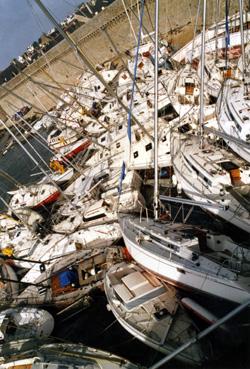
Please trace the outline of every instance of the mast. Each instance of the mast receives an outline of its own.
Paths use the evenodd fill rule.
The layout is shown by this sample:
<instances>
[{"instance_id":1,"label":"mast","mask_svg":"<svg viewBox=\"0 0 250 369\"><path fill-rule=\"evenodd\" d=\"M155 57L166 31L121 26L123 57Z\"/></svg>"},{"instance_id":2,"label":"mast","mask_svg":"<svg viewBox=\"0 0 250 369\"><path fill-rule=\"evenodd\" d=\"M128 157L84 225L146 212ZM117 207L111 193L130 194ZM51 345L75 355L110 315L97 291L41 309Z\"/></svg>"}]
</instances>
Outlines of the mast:
<instances>
[{"instance_id":1,"label":"mast","mask_svg":"<svg viewBox=\"0 0 250 369\"><path fill-rule=\"evenodd\" d=\"M220 0L216 0L216 20L215 37L215 61L219 60L218 59L218 24L220 17Z\"/></svg>"},{"instance_id":2,"label":"mast","mask_svg":"<svg viewBox=\"0 0 250 369\"><path fill-rule=\"evenodd\" d=\"M243 83L245 80L246 71L245 60L245 50L244 33L244 29L243 12L243 0L239 0L239 5L240 21L240 25L241 41L241 45L242 61L242 65Z\"/></svg>"},{"instance_id":3,"label":"mast","mask_svg":"<svg viewBox=\"0 0 250 369\"><path fill-rule=\"evenodd\" d=\"M199 118L200 128L201 142L201 146L203 145L204 123L204 80L205 60L205 39L206 19L206 0L203 0L203 9L202 26L201 55L201 62L200 81L201 85L200 90L200 107Z\"/></svg>"},{"instance_id":4,"label":"mast","mask_svg":"<svg viewBox=\"0 0 250 369\"><path fill-rule=\"evenodd\" d=\"M155 220L158 220L159 214L159 192L158 169L158 31L159 11L159 7L158 0L156 0L155 3L155 53L154 76L154 179L155 177L154 185L154 214Z\"/></svg>"},{"instance_id":5,"label":"mast","mask_svg":"<svg viewBox=\"0 0 250 369\"><path fill-rule=\"evenodd\" d=\"M228 0L226 0L225 3L225 37L225 55L226 71L228 68L228 48L230 44L230 40L229 23L229 4Z\"/></svg>"}]
</instances>

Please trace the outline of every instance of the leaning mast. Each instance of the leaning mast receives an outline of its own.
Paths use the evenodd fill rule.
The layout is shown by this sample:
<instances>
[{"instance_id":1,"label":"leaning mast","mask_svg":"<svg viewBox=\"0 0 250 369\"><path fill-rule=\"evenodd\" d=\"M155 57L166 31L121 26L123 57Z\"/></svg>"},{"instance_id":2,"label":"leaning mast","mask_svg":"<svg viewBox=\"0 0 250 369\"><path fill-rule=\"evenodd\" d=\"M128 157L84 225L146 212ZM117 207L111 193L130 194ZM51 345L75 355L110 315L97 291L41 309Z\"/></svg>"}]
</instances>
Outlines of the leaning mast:
<instances>
[{"instance_id":1,"label":"leaning mast","mask_svg":"<svg viewBox=\"0 0 250 369\"><path fill-rule=\"evenodd\" d=\"M205 41L206 21L206 0L203 0L203 10L202 25L201 54L201 61L200 82L200 103L199 122L200 126L201 144L201 148L203 145L204 123L204 80L205 60Z\"/></svg>"},{"instance_id":2,"label":"leaning mast","mask_svg":"<svg viewBox=\"0 0 250 369\"><path fill-rule=\"evenodd\" d=\"M155 54L154 77L154 217L157 221L159 217L159 188L158 167L158 31L159 25L158 27L159 17L159 7L158 0L156 0L155 3Z\"/></svg>"}]
</instances>

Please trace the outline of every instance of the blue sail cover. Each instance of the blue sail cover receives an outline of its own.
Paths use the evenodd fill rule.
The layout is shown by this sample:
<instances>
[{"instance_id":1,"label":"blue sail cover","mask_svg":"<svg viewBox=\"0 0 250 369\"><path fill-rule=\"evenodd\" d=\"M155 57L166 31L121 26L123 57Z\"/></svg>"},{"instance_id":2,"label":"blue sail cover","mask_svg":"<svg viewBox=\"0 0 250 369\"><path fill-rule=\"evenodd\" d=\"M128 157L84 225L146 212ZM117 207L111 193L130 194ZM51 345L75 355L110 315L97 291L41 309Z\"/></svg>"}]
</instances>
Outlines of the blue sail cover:
<instances>
[{"instance_id":1,"label":"blue sail cover","mask_svg":"<svg viewBox=\"0 0 250 369\"><path fill-rule=\"evenodd\" d=\"M77 271L76 271L73 269L68 269L58 274L59 283L61 288L67 287L68 286L72 284L78 285L78 278Z\"/></svg>"}]
</instances>

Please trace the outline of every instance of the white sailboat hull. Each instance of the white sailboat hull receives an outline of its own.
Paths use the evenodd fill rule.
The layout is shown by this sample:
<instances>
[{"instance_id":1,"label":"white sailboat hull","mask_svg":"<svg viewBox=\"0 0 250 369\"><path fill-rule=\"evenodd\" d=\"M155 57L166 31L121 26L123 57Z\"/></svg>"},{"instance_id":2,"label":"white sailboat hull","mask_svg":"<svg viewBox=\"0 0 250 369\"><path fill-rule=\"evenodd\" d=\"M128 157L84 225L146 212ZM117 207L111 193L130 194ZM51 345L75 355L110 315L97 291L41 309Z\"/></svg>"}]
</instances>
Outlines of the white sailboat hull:
<instances>
[{"instance_id":1,"label":"white sailboat hull","mask_svg":"<svg viewBox=\"0 0 250 369\"><path fill-rule=\"evenodd\" d=\"M244 218L239 216L235 213L236 209L233 208L232 210L229 208L224 209L223 207L219 208L219 203L210 199L203 193L195 192L194 186L192 182L192 178L188 179L185 177L183 172L178 174L178 169L179 168L175 167L175 172L177 179L181 177L181 185L184 191L191 198L195 201L202 202L204 203L204 209L206 210L206 206L208 203L216 206L209 208L209 212L213 213L214 215L218 216L231 223L243 230L249 233L250 227L250 218Z\"/></svg>"},{"instance_id":2,"label":"white sailboat hull","mask_svg":"<svg viewBox=\"0 0 250 369\"><path fill-rule=\"evenodd\" d=\"M221 279L202 273L197 272L194 270L187 269L183 264L176 263L170 259L165 258L161 255L157 255L156 253L145 250L142 246L138 245L127 236L122 228L122 232L125 244L130 254L136 262L160 277L173 284L179 286L205 293L230 301L237 303L241 303L247 300L250 296L249 292L245 290L237 284L237 280L233 281L229 281L225 279Z\"/></svg>"}]
</instances>

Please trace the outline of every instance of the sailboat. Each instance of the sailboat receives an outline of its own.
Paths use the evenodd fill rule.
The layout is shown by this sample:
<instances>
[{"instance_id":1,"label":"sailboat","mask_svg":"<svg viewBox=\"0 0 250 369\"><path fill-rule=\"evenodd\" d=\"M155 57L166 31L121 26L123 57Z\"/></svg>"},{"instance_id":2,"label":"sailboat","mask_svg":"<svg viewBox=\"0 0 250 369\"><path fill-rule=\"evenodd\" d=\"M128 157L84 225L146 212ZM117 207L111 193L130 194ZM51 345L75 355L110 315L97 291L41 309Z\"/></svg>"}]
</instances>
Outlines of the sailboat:
<instances>
[{"instance_id":1,"label":"sailboat","mask_svg":"<svg viewBox=\"0 0 250 369\"><path fill-rule=\"evenodd\" d=\"M225 84L217 102L217 108L218 124L221 131L227 133L224 139L228 146L237 154L249 163L250 163L250 97L247 91L246 85L241 81L237 81L230 79L228 79Z\"/></svg>"},{"instance_id":2,"label":"sailboat","mask_svg":"<svg viewBox=\"0 0 250 369\"><path fill-rule=\"evenodd\" d=\"M65 369L70 369L74 367L81 369L127 369L140 369L141 367L132 363L129 361L121 357L99 349L85 346L81 344L63 343L50 343L52 344L38 345L33 344L33 350L27 354L20 353L17 359L13 360L13 355L6 359L4 363L1 363L1 369L18 369L22 368L33 369L59 369L63 367Z\"/></svg>"},{"instance_id":3,"label":"sailboat","mask_svg":"<svg viewBox=\"0 0 250 369\"><path fill-rule=\"evenodd\" d=\"M238 79L228 78L224 85L218 100L217 107L218 125L219 123L220 130L227 135L224 139L229 147L241 157L250 163L250 94L249 87L250 83L247 69L249 66L249 47L245 47L244 21L243 12L243 2L239 0L240 16L241 54L238 63Z\"/></svg>"},{"instance_id":4,"label":"sailboat","mask_svg":"<svg viewBox=\"0 0 250 369\"><path fill-rule=\"evenodd\" d=\"M29 207L35 209L40 207L45 206L56 201L60 197L60 193L58 189L55 185L51 184L46 184L40 183L42 184L33 184L26 187L22 187L18 189L13 191L9 191L8 193L13 195L9 203L10 208L14 210L21 208Z\"/></svg>"},{"instance_id":5,"label":"sailboat","mask_svg":"<svg viewBox=\"0 0 250 369\"><path fill-rule=\"evenodd\" d=\"M198 239L194 228L190 226L182 224L171 224L164 222L157 222L152 219L139 221L141 219L131 217L130 219L121 217L120 222L125 243L130 254L137 262L145 268L171 284L189 290L209 295L235 303L241 303L250 298L250 290L249 285L250 279L249 275L250 269L250 254L248 249L234 243L224 236L224 249L222 246L222 235L215 237L208 233L205 236L205 242ZM210 241L213 236L213 242Z\"/></svg>"},{"instance_id":6,"label":"sailboat","mask_svg":"<svg viewBox=\"0 0 250 369\"><path fill-rule=\"evenodd\" d=\"M103 284L103 279L107 268L113 263L123 259L123 254L121 248L115 247L107 247L105 248L79 251L69 255L52 264L44 271L32 279L33 283L20 293L14 303L18 304L22 303L36 305L45 305L49 304L59 309L65 308L73 304L82 303L84 307L89 307L91 300L89 293L95 288L101 288ZM32 274L29 276L32 278Z\"/></svg>"},{"instance_id":7,"label":"sailboat","mask_svg":"<svg viewBox=\"0 0 250 369\"><path fill-rule=\"evenodd\" d=\"M180 188L192 199L200 202L201 206L218 216L247 232L250 232L250 167L248 163L232 154L227 150L211 144L204 140L204 147L200 148L200 136L173 135L173 163L175 174Z\"/></svg>"}]
</instances>

